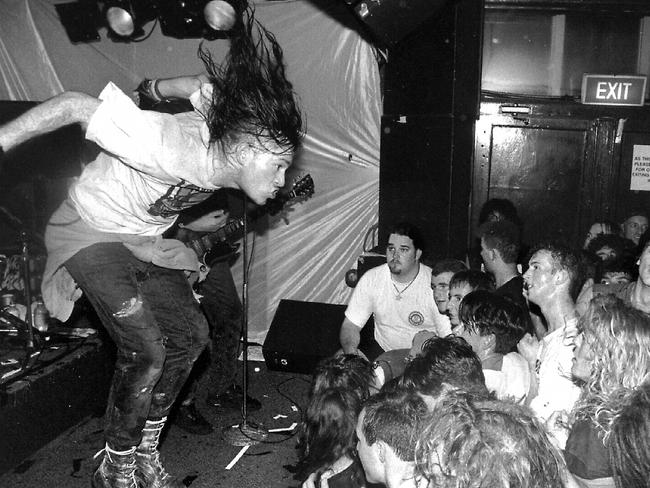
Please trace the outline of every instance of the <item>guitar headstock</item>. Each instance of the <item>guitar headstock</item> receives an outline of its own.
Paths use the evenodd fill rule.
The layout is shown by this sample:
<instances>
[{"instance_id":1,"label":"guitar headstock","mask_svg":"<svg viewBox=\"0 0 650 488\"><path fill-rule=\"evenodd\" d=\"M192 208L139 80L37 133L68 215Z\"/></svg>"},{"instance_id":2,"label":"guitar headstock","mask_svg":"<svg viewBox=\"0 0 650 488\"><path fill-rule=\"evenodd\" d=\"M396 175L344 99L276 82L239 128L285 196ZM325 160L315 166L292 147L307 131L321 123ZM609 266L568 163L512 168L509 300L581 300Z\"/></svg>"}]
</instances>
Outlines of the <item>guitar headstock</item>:
<instances>
[{"instance_id":1,"label":"guitar headstock","mask_svg":"<svg viewBox=\"0 0 650 488\"><path fill-rule=\"evenodd\" d=\"M266 206L267 211L270 215L274 215L280 212L283 208L286 202L300 198L305 199L311 197L314 193L314 182L310 174L303 175L295 180L290 191L286 193L279 194L273 199L267 201Z\"/></svg>"},{"instance_id":2,"label":"guitar headstock","mask_svg":"<svg viewBox=\"0 0 650 488\"><path fill-rule=\"evenodd\" d=\"M293 184L291 189L288 194L288 198L292 199L300 197L306 197L308 198L312 196L314 192L314 182L310 174L307 174L295 180Z\"/></svg>"}]
</instances>

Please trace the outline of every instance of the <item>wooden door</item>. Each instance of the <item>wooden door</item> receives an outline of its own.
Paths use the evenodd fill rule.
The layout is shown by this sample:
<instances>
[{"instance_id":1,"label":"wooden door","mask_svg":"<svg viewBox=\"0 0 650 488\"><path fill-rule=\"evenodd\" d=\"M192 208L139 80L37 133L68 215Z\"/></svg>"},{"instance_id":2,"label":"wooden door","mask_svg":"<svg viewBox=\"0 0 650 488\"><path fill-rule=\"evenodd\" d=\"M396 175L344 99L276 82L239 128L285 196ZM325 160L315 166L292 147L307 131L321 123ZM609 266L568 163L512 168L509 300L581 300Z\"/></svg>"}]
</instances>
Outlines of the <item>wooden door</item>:
<instances>
[{"instance_id":1,"label":"wooden door","mask_svg":"<svg viewBox=\"0 0 650 488\"><path fill-rule=\"evenodd\" d=\"M545 239L559 239L576 246L580 244L587 226L596 219L608 219L618 222L632 204L643 205L650 211L649 192L632 192L628 190L633 144L650 144L650 116L645 109L614 110L601 107L593 108L572 104L520 105L522 113L503 114L503 107L516 107L517 103L501 102L483 102L476 132L474 157L470 240L475 235L480 209L483 203L490 198L507 198L515 204L524 223L524 242L531 245Z\"/></svg>"}]
</instances>

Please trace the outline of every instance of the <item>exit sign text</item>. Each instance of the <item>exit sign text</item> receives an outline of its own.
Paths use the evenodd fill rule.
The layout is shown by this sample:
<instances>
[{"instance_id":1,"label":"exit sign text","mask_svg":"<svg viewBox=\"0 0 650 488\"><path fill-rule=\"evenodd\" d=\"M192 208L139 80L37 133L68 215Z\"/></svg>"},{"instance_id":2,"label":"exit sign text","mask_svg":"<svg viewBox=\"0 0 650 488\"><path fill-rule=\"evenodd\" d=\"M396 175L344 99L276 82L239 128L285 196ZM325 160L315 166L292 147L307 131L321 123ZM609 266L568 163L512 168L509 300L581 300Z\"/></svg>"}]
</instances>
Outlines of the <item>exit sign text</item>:
<instances>
[{"instance_id":1,"label":"exit sign text","mask_svg":"<svg viewBox=\"0 0 650 488\"><path fill-rule=\"evenodd\" d=\"M644 106L644 101L647 77L634 75L606 75L584 74L582 83L581 100L583 104L602 105L633 106Z\"/></svg>"}]
</instances>

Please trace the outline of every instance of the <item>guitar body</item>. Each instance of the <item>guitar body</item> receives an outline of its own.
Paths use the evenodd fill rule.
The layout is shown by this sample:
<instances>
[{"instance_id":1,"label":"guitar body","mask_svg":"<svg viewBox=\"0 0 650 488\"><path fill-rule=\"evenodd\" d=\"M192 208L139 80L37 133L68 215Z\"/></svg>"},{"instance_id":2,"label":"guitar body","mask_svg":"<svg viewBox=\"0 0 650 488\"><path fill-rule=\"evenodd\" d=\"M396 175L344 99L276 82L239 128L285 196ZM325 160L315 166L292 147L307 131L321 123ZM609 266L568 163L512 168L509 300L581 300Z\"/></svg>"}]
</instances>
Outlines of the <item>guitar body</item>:
<instances>
[{"instance_id":1,"label":"guitar body","mask_svg":"<svg viewBox=\"0 0 650 488\"><path fill-rule=\"evenodd\" d=\"M206 234L202 234L183 228L176 228L174 237L185 243L187 247L194 251L202 265L206 267L206 273L213 264L233 259L237 256L240 244L231 240L237 236L244 226L244 218L231 220L216 231ZM311 176L307 174L294 183L291 191L287 194L281 194L258 209L253 215L249 215L247 219L252 220L268 213L272 215L280 211L286 203L301 198L309 198L314 193L314 184Z\"/></svg>"},{"instance_id":2,"label":"guitar body","mask_svg":"<svg viewBox=\"0 0 650 488\"><path fill-rule=\"evenodd\" d=\"M202 263L210 267L217 263L233 260L240 254L238 252L240 245L239 243L231 243L226 241L222 241L213 245L213 247L203 255Z\"/></svg>"}]
</instances>

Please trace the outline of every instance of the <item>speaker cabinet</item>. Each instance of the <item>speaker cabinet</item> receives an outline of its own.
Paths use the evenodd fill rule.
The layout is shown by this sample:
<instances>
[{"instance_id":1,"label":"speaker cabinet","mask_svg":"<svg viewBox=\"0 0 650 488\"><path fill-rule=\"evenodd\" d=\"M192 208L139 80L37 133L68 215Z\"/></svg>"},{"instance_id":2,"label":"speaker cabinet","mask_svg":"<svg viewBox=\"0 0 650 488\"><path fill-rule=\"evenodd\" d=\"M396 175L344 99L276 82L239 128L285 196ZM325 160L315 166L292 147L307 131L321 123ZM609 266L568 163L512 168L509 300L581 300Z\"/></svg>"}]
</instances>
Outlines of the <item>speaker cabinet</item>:
<instances>
[{"instance_id":1,"label":"speaker cabinet","mask_svg":"<svg viewBox=\"0 0 650 488\"><path fill-rule=\"evenodd\" d=\"M319 361L333 355L340 349L339 334L341 325L343 321L346 305L342 305L313 302L306 302L291 300L281 300L276 311L262 349L266 365L271 370L308 374L312 374ZM374 324L371 318L362 330L361 350L374 336Z\"/></svg>"}]
</instances>

